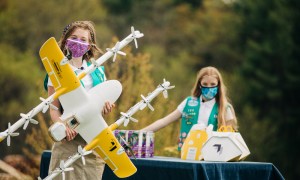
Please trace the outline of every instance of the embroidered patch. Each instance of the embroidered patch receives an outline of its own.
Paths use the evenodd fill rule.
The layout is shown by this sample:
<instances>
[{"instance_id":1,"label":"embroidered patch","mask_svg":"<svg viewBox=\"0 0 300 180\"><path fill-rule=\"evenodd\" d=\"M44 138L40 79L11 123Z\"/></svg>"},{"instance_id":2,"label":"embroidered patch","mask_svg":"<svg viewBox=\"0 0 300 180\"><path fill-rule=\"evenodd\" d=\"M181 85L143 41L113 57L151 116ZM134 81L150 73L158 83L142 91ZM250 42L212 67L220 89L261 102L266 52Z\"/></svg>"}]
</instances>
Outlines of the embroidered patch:
<instances>
[{"instance_id":1,"label":"embroidered patch","mask_svg":"<svg viewBox=\"0 0 300 180\"><path fill-rule=\"evenodd\" d=\"M189 106L197 106L198 105L198 101L194 100L190 100L188 103Z\"/></svg>"}]
</instances>

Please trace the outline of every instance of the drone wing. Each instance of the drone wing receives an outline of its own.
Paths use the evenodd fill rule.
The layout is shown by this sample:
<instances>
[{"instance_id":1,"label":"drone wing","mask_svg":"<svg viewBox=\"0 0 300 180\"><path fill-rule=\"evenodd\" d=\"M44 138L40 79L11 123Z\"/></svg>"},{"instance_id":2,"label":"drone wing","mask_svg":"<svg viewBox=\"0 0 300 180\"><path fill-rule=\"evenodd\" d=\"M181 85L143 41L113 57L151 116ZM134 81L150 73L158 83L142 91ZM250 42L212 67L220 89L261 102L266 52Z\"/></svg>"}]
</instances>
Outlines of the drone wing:
<instances>
[{"instance_id":1,"label":"drone wing","mask_svg":"<svg viewBox=\"0 0 300 180\"><path fill-rule=\"evenodd\" d=\"M65 57L58 45L54 37L51 37L44 43L40 49L39 53L43 64L52 82L56 92L54 99L58 98L59 96L63 94L71 91L75 89L80 86L80 82L76 75L71 68L68 63L63 63L63 60L65 60Z\"/></svg>"}]
</instances>

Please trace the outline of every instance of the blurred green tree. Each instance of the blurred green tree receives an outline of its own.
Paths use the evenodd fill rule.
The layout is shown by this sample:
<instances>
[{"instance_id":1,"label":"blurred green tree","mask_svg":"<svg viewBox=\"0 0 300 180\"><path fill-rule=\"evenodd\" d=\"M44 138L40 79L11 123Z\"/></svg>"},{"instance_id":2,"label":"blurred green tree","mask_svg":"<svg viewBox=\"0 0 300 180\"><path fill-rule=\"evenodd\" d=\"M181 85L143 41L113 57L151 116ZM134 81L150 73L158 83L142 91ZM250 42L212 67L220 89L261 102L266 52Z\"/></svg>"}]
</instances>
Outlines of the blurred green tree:
<instances>
[{"instance_id":1,"label":"blurred green tree","mask_svg":"<svg viewBox=\"0 0 300 180\"><path fill-rule=\"evenodd\" d=\"M245 137L249 140L249 144L253 151L251 159L258 161L267 161L272 162L281 169L284 175L288 179L298 179L300 175L298 170L300 167L297 156L299 150L293 146L300 142L299 130L300 122L298 118L300 115L298 102L300 98L297 92L300 87L300 72L298 68L300 64L299 58L299 46L300 44L298 35L299 29L299 11L300 3L296 1L270 0L263 1L253 0L255 1L240 1L236 7L236 11L243 19L240 27L241 31L240 38L240 48L241 52L245 57L240 71L241 77L239 84L245 87L239 101L239 105L243 106L241 126L245 133Z\"/></svg>"},{"instance_id":2,"label":"blurred green tree","mask_svg":"<svg viewBox=\"0 0 300 180\"><path fill-rule=\"evenodd\" d=\"M42 74L36 62L36 58L29 52L19 53L18 50L13 47L6 44L0 44L0 84L1 88L0 105L0 115L1 119L0 123L1 129L0 131L6 130L9 121L12 125L16 121L21 118L19 114L29 112L33 106L38 104L39 100L37 94L43 95L40 84L42 83L41 74ZM12 153L21 153L21 148L17 145L21 145L24 140L24 133L21 129L17 132L20 132L20 136L12 139L11 145L16 147L6 147L6 143L4 142L0 144L1 152L0 156L2 157L9 152Z\"/></svg>"}]
</instances>

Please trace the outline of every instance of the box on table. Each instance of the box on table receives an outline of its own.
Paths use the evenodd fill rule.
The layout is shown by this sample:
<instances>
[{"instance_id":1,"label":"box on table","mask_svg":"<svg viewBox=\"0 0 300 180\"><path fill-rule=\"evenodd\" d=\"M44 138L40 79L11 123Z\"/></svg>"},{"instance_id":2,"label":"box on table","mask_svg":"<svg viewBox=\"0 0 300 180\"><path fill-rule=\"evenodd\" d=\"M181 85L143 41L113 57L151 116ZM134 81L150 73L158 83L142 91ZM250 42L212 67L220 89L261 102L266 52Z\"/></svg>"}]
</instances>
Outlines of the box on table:
<instances>
[{"instance_id":1,"label":"box on table","mask_svg":"<svg viewBox=\"0 0 300 180\"><path fill-rule=\"evenodd\" d=\"M122 137L127 143L132 150L134 154L135 157L140 158L146 158L153 157L154 155L154 132L152 131L148 131L130 130L115 130L114 133L115 136L122 146L126 143L120 138ZM133 155L130 151L129 149L125 150L127 154L129 157L133 157Z\"/></svg>"}]
</instances>

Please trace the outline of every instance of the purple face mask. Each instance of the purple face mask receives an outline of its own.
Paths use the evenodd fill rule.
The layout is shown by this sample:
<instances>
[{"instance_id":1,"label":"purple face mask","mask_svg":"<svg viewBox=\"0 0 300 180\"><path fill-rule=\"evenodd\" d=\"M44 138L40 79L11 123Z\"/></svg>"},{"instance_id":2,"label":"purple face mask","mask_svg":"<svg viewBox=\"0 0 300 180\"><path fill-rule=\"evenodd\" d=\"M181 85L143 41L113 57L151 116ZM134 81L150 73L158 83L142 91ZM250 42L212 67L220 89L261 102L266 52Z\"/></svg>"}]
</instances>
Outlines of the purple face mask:
<instances>
[{"instance_id":1,"label":"purple face mask","mask_svg":"<svg viewBox=\"0 0 300 180\"><path fill-rule=\"evenodd\" d=\"M87 52L89 48L89 44L80 40L81 39L67 39L66 43L66 47L71 51L72 55L72 57L77 58L77 57L81 57Z\"/></svg>"}]
</instances>

